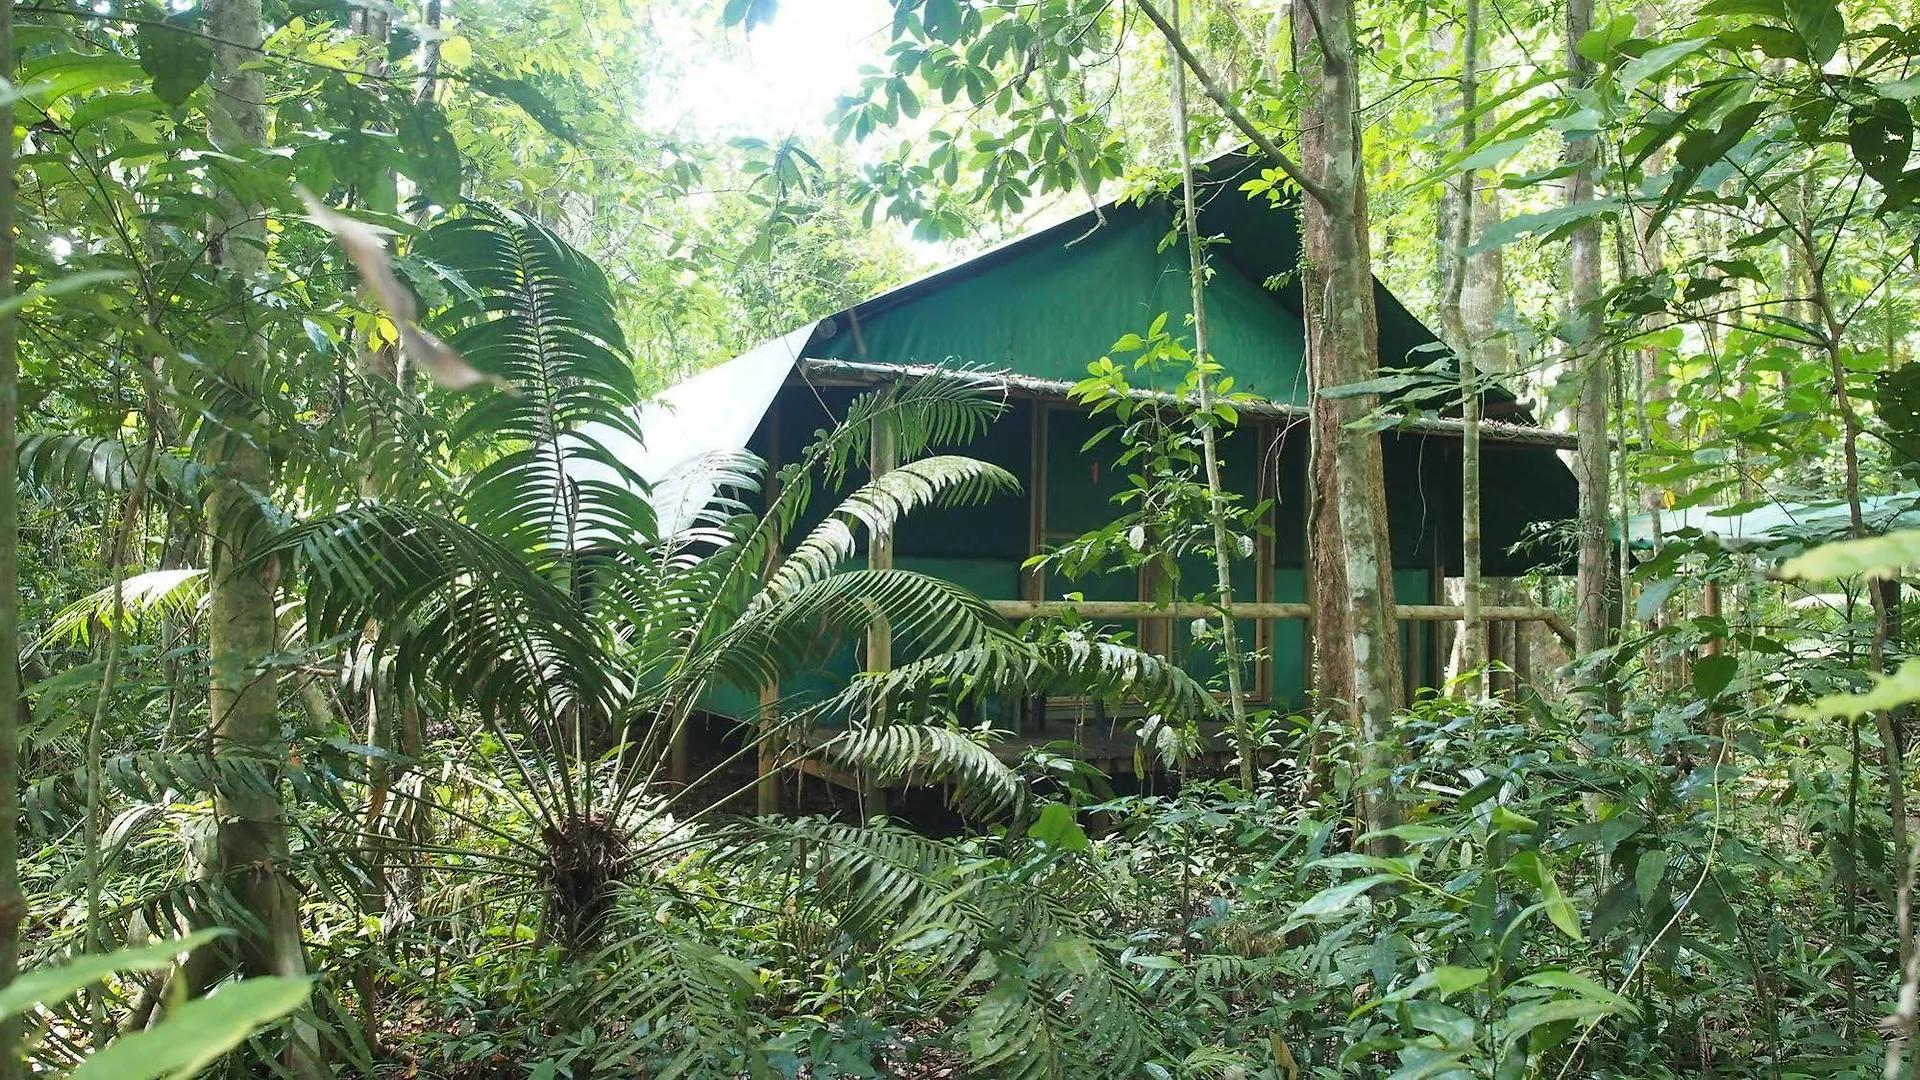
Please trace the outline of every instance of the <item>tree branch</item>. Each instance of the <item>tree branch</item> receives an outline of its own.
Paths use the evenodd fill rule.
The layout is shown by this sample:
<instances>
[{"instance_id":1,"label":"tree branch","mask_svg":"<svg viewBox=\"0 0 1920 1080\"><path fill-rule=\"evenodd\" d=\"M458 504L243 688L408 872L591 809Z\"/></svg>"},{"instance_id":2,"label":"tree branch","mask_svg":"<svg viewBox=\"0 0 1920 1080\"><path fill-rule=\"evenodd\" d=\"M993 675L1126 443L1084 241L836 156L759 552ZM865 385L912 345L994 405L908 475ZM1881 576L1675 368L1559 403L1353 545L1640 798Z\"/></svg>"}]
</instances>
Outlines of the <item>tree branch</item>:
<instances>
[{"instance_id":1,"label":"tree branch","mask_svg":"<svg viewBox=\"0 0 1920 1080\"><path fill-rule=\"evenodd\" d=\"M1244 135L1294 183L1321 205L1331 207L1331 202L1324 188L1306 176L1303 169L1252 123L1234 104L1189 48L1180 34L1164 17L1151 0L1135 0L1135 4L1165 38L1180 60L1195 76L1203 91L1223 112L1229 121Z\"/></svg>"}]
</instances>

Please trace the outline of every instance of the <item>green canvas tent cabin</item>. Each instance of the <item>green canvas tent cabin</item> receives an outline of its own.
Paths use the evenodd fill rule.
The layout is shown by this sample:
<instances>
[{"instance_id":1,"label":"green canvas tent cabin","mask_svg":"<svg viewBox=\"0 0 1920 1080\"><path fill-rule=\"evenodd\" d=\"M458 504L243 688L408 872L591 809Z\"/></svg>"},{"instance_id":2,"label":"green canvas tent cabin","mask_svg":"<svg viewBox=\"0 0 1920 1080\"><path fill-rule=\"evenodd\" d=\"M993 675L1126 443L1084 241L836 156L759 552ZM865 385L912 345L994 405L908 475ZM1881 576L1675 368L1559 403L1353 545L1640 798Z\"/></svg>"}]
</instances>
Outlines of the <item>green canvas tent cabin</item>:
<instances>
[{"instance_id":1,"label":"green canvas tent cabin","mask_svg":"<svg viewBox=\"0 0 1920 1080\"><path fill-rule=\"evenodd\" d=\"M982 439L955 451L999 463L1020 480L1024 493L978 507L924 512L909 518L893 537L893 564L959 582L1015 618L1074 592L1091 601L1139 601L1147 595L1133 574L1077 582L1021 570L1027 557L1113 520L1123 477L1112 467L1113 439L1088 454L1081 447L1103 423L1066 401L1065 390L1128 332L1143 333L1162 311L1177 334L1191 306L1184 244L1167 244L1174 206L1164 201L1104 206L809 324L670 388L638 418L646 444L608 447L652 483L663 534L714 494L680 466L709 452L746 447L772 464L794 460L815 431L832 425L853 398L881 383L965 367L1000 372L1011 406ZM1239 564L1235 600L1301 606L1306 600L1307 390L1296 218L1238 191L1241 176L1215 162L1201 217L1202 231L1215 238L1207 297L1212 352L1239 388L1260 396L1222 446L1225 483L1252 502L1273 499L1272 537ZM1427 419L1384 435L1392 553L1402 616L1438 602L1441 577L1461 573L1459 422ZM1577 484L1557 453L1571 438L1539 428L1502 392L1487 394L1483 449L1483 573L1513 577L1563 556L1536 548L1516 550L1535 524L1574 517ZM1252 619L1254 645L1266 656L1249 681L1260 703L1284 710L1303 705L1308 682L1307 624L1296 617ZM1127 724L1110 725L1095 749L1081 702L1054 701L990 719L1033 740L1077 735L1090 757L1126 771L1134 758ZM1376 282L1382 365L1429 365L1440 348L1433 334ZM1407 620L1401 637L1409 687L1436 683L1441 669L1435 622ZM1107 620L1208 675L1205 655L1184 656L1191 618ZM851 645L822 670L768 698L815 700L862 670L860 650ZM713 711L739 719L757 714L759 700L712 699ZM1199 595L1211 576L1198 558L1183 593ZM838 500L820 495L814 513Z\"/></svg>"}]
</instances>

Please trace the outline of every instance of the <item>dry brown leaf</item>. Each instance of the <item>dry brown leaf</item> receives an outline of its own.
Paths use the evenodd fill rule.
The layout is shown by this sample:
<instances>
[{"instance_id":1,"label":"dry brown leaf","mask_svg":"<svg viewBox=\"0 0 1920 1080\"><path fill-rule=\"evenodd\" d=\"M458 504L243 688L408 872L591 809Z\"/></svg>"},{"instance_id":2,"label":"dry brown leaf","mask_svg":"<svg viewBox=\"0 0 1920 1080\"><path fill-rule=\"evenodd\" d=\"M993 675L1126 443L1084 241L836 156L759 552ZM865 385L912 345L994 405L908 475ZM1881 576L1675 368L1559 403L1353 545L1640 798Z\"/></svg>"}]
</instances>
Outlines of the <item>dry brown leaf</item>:
<instances>
[{"instance_id":1,"label":"dry brown leaf","mask_svg":"<svg viewBox=\"0 0 1920 1080\"><path fill-rule=\"evenodd\" d=\"M508 393L518 392L501 377L475 369L455 350L417 324L418 310L414 296L395 274L383 240L375 230L364 223L332 210L302 188L299 193L312 221L336 238L356 269L364 288L396 326L404 352L439 386L456 391L485 383L498 386Z\"/></svg>"}]
</instances>

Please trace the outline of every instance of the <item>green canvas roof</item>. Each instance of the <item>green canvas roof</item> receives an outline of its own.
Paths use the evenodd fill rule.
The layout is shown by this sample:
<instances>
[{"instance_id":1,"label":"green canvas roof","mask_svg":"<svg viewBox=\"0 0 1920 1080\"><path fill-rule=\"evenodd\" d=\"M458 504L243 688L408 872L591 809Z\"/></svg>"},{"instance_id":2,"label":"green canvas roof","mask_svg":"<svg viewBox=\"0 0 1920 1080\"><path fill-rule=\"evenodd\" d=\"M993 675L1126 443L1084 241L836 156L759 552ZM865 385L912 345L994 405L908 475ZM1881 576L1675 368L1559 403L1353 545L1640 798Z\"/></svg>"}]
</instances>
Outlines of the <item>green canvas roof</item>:
<instances>
[{"instance_id":1,"label":"green canvas roof","mask_svg":"<svg viewBox=\"0 0 1920 1080\"><path fill-rule=\"evenodd\" d=\"M1172 332L1181 334L1192 307L1185 245L1166 242L1175 234L1174 202L1159 198L1146 204L1109 204L879 296L823 320L802 353L809 358L888 364L963 364L1046 380L1075 381L1126 332L1144 333L1155 316L1167 311ZM1206 290L1211 352L1241 388L1278 404L1308 405L1301 289L1295 273L1301 252L1296 214L1237 190L1252 166L1244 155L1229 155L1212 162L1210 178L1202 187L1201 231L1209 237L1212 277ZM1424 366L1440 354L1439 340L1376 281L1376 302L1382 366Z\"/></svg>"},{"instance_id":2,"label":"green canvas roof","mask_svg":"<svg viewBox=\"0 0 1920 1080\"><path fill-rule=\"evenodd\" d=\"M875 379L967 368L1004 372L1008 388L1058 397L1125 333L1143 333L1162 311L1173 333L1184 333L1191 297L1184 246L1175 241L1172 201L1158 198L1145 203L1107 204L794 330L671 388L643 407L637 422L645 447L612 430L583 432L672 498L662 514L662 532L670 533L715 492L702 464L716 451L743 448L783 383L853 366ZM1240 388L1265 400L1243 412L1296 416L1309 405L1300 286L1294 274L1301 252L1296 214L1238 190L1254 165L1242 154L1212 161L1201 213L1201 229L1209 237L1213 274L1207 289L1211 351ZM1576 503L1574 478L1552 448L1568 444L1569 435L1542 430L1520 415L1517 423L1486 423L1484 516L1491 535L1519 537L1527 523L1570 517ZM1436 337L1375 281L1382 367L1428 365L1441 351ZM612 471L582 455L571 456L566 470L576 481L618 481ZM1404 434L1458 436L1458 421L1426 419L1406 422ZM1511 408L1513 397L1495 390L1486 397Z\"/></svg>"}]
</instances>

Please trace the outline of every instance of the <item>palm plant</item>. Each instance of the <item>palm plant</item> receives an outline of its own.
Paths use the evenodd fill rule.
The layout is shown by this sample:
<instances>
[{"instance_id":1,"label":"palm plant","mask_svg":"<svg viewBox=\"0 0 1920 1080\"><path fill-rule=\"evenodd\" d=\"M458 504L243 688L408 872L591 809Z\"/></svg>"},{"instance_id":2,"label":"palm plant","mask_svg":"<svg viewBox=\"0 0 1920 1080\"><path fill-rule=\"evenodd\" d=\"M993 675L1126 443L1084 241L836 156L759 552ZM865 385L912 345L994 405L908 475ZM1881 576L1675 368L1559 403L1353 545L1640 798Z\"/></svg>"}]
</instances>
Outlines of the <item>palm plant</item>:
<instances>
[{"instance_id":1,"label":"palm plant","mask_svg":"<svg viewBox=\"0 0 1920 1080\"><path fill-rule=\"evenodd\" d=\"M688 1032L733 1032L721 1042L750 1051L737 968L710 942L615 914L709 837L686 827L712 806L660 781L671 745L714 691L778 685L883 619L904 662L812 704L786 703L704 781L800 728L831 727L812 751L877 778L949 783L971 811L1015 813L1026 797L1022 780L986 747L938 718L967 699L1054 689L1145 699L1168 711L1210 712L1212 699L1182 672L1148 655L1067 635L1030 640L962 588L909 570L849 570L860 545L921 508L972 503L1014 490L1015 480L996 466L937 450L974 438L1004 407L990 377L928 379L867 394L763 489L765 465L746 452L713 455L688 466L715 497L689 514L655 513L646 484L605 449L598 432L634 436L636 389L608 283L593 265L535 221L479 208L427 232L410 254L423 294L448 297L434 328L472 363L513 388L473 398L452 429L451 450L474 471L457 497L416 498L406 483L367 486L402 493L394 502L365 497L285 529L257 552L295 585L278 665L300 668L295 760L286 768L184 745L101 763L107 795L125 800L127 822L162 822L158 809L233 787L290 792L293 872L343 908L383 908L390 932L436 925L427 947L481 909L498 918L525 901L540 910L541 934L584 967L610 962L629 979L650 973L681 987ZM464 744L428 777L417 745L354 746L328 734L329 708L312 676L339 670L345 699L416 706ZM144 613L191 619L203 576L187 567L131 578L117 591L87 596L57 620L58 640L80 645L92 625ZM103 914L112 937L247 917L206 883L153 876ZM29 477L124 489L132 480L134 453L112 441L61 437L22 447ZM907 463L854 488L817 524L801 529L815 496L840 490L880 437ZM847 874L889 863L905 834L847 828L822 841L847 852ZM32 820L46 830L79 812L86 776L52 776L29 800ZM727 857L746 867L790 849L795 838L772 824L728 838ZM993 1036L988 1059L1055 1060L1057 1041ZM931 846L917 867L923 895L947 887L960 855ZM151 486L191 501L199 480L157 468ZM688 1036L673 1044L687 1069L709 1059L715 1043ZM612 469L614 483L577 480L576 459ZM867 926L901 917L885 906L844 913ZM974 922L1019 917L1045 938L1052 923L995 909ZM394 417L382 440L397 447L413 414ZM369 724L371 742L395 736L391 725ZM983 956L990 939L975 933L966 947ZM445 844L419 826L444 822ZM1071 1000L1105 1000L1080 987ZM1071 1021L1042 1008L1042 1023Z\"/></svg>"},{"instance_id":2,"label":"palm plant","mask_svg":"<svg viewBox=\"0 0 1920 1080\"><path fill-rule=\"evenodd\" d=\"M415 254L439 271L456 300L440 319L446 340L478 368L504 377L518 391L479 398L456 424L455 450L485 462L468 485L461 514L363 501L284 532L266 556L291 560L302 575L307 639L365 646L382 659L366 665L441 712L472 716L534 832L513 845L519 859L532 859L552 939L581 945L609 904L613 886L666 852L634 850L651 820L699 815L681 793L658 792L667 748L715 688L778 685L842 642L884 619L906 663L816 704L782 712L785 728L833 720L848 726L830 751L887 773L947 780L983 805L1017 803L1022 787L1007 767L976 744L883 707L934 687L957 699L1065 685L1096 694L1130 693L1195 713L1213 708L1207 695L1181 672L1147 655L1108 646L1030 643L963 588L906 570L847 570L863 533L882 536L915 509L976 502L1016 487L1004 469L930 449L974 438L1003 408L988 379L929 379L869 393L779 475L775 494L758 514L749 507L765 467L746 452L716 454L687 466L709 474L692 489L717 493L668 534L658 535L645 483L606 451L595 431L635 432L635 388L606 280L548 229L511 214L481 210L430 231ZM814 494L840 488L881 431L908 463L859 486L804 535L794 535ZM569 465L576 458L611 467L621 482L577 482ZM768 554L786 553L770 574ZM630 813L645 794L649 812Z\"/></svg>"}]
</instances>

